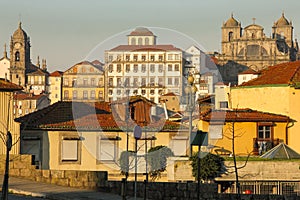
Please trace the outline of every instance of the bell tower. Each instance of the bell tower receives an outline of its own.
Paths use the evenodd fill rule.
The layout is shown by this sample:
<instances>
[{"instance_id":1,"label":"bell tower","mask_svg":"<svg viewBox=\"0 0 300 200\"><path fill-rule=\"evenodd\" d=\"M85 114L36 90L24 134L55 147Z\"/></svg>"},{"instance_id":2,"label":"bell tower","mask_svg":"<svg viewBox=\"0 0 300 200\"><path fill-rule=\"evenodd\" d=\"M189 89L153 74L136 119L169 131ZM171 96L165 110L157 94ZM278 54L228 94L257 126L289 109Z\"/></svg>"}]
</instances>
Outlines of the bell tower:
<instances>
[{"instance_id":1,"label":"bell tower","mask_svg":"<svg viewBox=\"0 0 300 200\"><path fill-rule=\"evenodd\" d=\"M11 38L10 45L10 78L11 82L24 87L25 89L27 83L26 76L26 70L29 68L30 64L30 40L26 33L22 28L21 26L21 22L20 21L18 29L16 30Z\"/></svg>"}]
</instances>

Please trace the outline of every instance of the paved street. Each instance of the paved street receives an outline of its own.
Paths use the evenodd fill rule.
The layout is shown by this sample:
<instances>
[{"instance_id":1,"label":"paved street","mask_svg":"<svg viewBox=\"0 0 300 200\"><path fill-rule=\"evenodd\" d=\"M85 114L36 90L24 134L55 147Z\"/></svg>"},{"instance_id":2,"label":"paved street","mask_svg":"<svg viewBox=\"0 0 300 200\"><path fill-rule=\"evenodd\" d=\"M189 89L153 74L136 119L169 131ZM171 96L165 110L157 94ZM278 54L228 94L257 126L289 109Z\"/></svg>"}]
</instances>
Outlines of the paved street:
<instances>
[{"instance_id":1,"label":"paved street","mask_svg":"<svg viewBox=\"0 0 300 200\"><path fill-rule=\"evenodd\" d=\"M46 198L42 198L29 196L19 195L13 194L9 194L8 196L8 200L47 200Z\"/></svg>"}]
</instances>

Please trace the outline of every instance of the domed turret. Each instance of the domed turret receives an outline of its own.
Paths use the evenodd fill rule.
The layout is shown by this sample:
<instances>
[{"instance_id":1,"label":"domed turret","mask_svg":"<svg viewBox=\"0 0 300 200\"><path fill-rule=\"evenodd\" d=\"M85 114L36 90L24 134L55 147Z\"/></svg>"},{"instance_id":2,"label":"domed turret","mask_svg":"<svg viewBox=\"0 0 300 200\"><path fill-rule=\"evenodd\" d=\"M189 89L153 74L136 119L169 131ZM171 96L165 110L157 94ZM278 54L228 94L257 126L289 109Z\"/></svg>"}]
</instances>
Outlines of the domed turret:
<instances>
[{"instance_id":1,"label":"domed turret","mask_svg":"<svg viewBox=\"0 0 300 200\"><path fill-rule=\"evenodd\" d=\"M275 24L277 26L283 26L290 25L290 24L286 18L285 17L283 12L282 15L280 19L279 18Z\"/></svg>"},{"instance_id":2,"label":"domed turret","mask_svg":"<svg viewBox=\"0 0 300 200\"><path fill-rule=\"evenodd\" d=\"M19 22L19 26L17 30L14 32L13 37L13 38L24 39L26 40L27 39L27 35L25 31L23 30L21 26L21 22Z\"/></svg>"},{"instance_id":3,"label":"domed turret","mask_svg":"<svg viewBox=\"0 0 300 200\"><path fill-rule=\"evenodd\" d=\"M231 18L228 19L224 25L224 26L228 27L239 26L239 22L233 17L233 14L231 14Z\"/></svg>"}]
</instances>

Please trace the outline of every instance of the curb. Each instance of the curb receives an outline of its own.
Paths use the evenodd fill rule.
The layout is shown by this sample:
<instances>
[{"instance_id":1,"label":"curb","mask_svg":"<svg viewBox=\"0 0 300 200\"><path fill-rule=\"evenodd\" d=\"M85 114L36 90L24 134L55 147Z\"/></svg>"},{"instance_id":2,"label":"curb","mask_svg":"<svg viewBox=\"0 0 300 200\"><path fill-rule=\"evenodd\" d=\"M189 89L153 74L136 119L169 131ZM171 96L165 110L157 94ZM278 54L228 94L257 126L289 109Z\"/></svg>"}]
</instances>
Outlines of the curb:
<instances>
[{"instance_id":1,"label":"curb","mask_svg":"<svg viewBox=\"0 0 300 200\"><path fill-rule=\"evenodd\" d=\"M9 189L9 193L22 195L35 197L46 198L47 196L45 194L41 193L30 192L22 190L14 189Z\"/></svg>"}]
</instances>

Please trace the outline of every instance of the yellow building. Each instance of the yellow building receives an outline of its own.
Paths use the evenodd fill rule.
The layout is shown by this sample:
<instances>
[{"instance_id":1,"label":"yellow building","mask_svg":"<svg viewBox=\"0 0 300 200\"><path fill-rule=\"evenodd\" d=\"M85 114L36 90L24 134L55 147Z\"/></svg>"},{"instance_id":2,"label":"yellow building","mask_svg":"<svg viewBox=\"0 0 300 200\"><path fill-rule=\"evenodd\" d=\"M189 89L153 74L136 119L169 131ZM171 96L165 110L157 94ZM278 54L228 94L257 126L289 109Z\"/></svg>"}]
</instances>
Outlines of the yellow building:
<instances>
[{"instance_id":1,"label":"yellow building","mask_svg":"<svg viewBox=\"0 0 300 200\"><path fill-rule=\"evenodd\" d=\"M0 118L0 130L1 138L6 138L6 135L8 131L12 134L13 144L16 143L12 148L11 153L14 154L19 154L20 143L16 142L20 139L20 125L14 121L13 108L13 92L17 91L22 90L22 87L14 84L3 79L0 79L0 109L1 113ZM1 139L0 147L0 153L2 154L6 154L6 148L4 145L3 141Z\"/></svg>"},{"instance_id":2,"label":"yellow building","mask_svg":"<svg viewBox=\"0 0 300 200\"><path fill-rule=\"evenodd\" d=\"M63 81L62 76L63 78L63 72L59 71L54 71L56 72L51 73L49 77L49 98L51 102L51 104L53 104L57 102L62 100L62 85Z\"/></svg>"},{"instance_id":3,"label":"yellow building","mask_svg":"<svg viewBox=\"0 0 300 200\"><path fill-rule=\"evenodd\" d=\"M208 139L209 145L213 147L213 153L230 155L233 151L232 146L233 140L234 138L235 150L236 155L260 155L282 142L286 143L290 131L289 126L293 121L287 116L262 112L249 109L234 109L232 110L217 110L208 112L201 117L198 128L203 131L208 132Z\"/></svg>"},{"instance_id":4,"label":"yellow building","mask_svg":"<svg viewBox=\"0 0 300 200\"><path fill-rule=\"evenodd\" d=\"M257 78L244 83L240 86L232 88L230 94L232 104L232 108L249 108L261 111L284 115L288 116L296 122L286 124L288 130L286 138L286 144L300 153L300 144L299 146L300 136L299 134L300 130L300 92L299 88L300 78L300 61L295 61L272 66L262 72L261 75Z\"/></svg>"},{"instance_id":5,"label":"yellow building","mask_svg":"<svg viewBox=\"0 0 300 200\"><path fill-rule=\"evenodd\" d=\"M122 120L122 108L118 107L111 107L110 103L104 102L89 103L79 102L57 102L49 107L18 119L22 128L21 153L35 155L36 165L42 169L63 170L108 171L108 179L121 180L123 177L120 172L119 160L121 152L128 150L134 151L135 147L135 139L133 134L133 130L136 125L132 119L136 119L144 109L137 111L141 104L138 104L130 109L130 118L127 124L126 120ZM167 121L163 118L159 119L157 116L151 118L150 124L143 128L141 138L137 143L139 160L137 167L139 176L144 179L143 174L146 170L146 166L144 158L145 151L155 146L164 145L171 148L177 158L187 155L188 133L187 129L179 124ZM130 179L133 180L134 166L130 166ZM164 174L163 179L159 179L166 181L170 179L174 181L168 174ZM141 102L137 97L133 100Z\"/></svg>"},{"instance_id":6,"label":"yellow building","mask_svg":"<svg viewBox=\"0 0 300 200\"><path fill-rule=\"evenodd\" d=\"M84 61L74 65L63 73L63 85L62 89L63 101L84 101L88 102L97 101L103 101L105 96L104 85L105 87L104 78L104 72L102 68L103 64L98 61L88 62L90 61Z\"/></svg>"}]
</instances>

